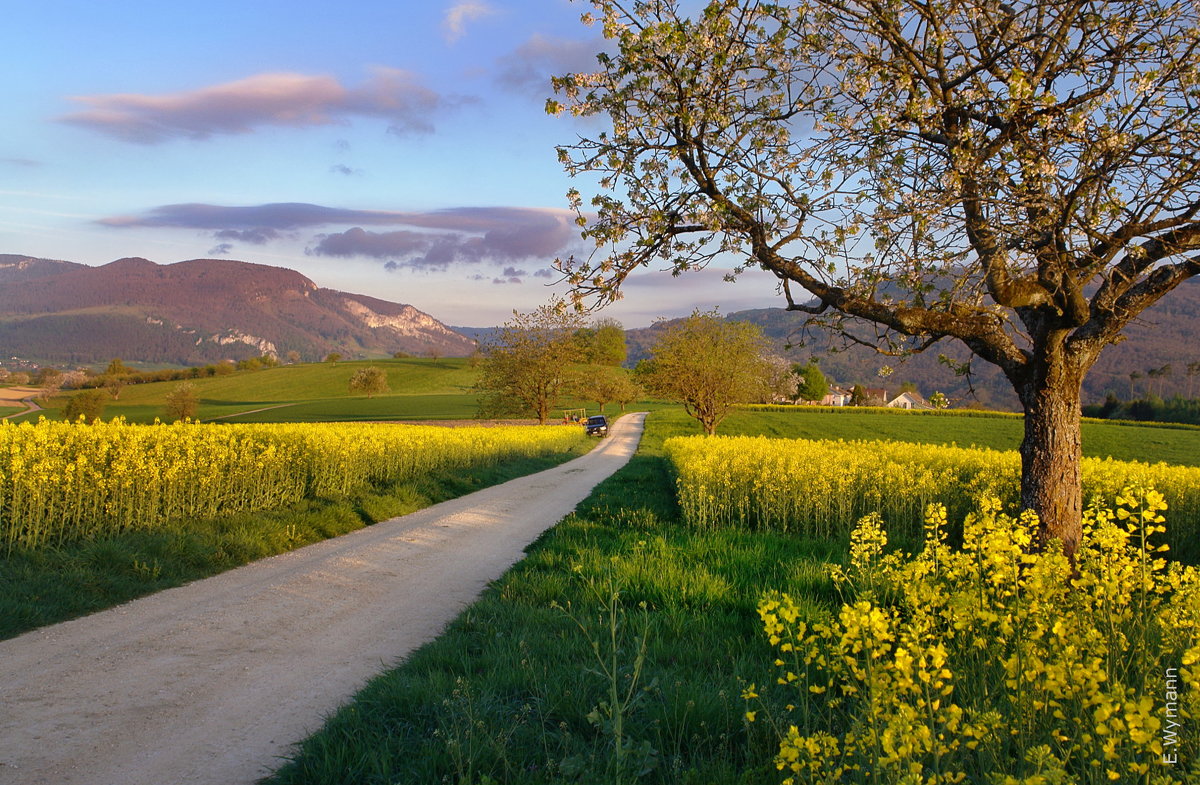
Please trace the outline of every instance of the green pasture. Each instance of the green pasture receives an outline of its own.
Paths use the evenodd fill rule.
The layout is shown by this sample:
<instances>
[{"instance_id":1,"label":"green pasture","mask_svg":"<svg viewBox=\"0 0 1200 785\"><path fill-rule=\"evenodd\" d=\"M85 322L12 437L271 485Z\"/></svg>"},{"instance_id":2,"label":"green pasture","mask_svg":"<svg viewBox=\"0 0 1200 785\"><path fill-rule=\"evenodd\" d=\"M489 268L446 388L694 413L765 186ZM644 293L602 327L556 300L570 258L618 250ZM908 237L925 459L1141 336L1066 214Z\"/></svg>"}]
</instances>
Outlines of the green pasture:
<instances>
[{"instance_id":1,"label":"green pasture","mask_svg":"<svg viewBox=\"0 0 1200 785\"><path fill-rule=\"evenodd\" d=\"M1000 450L1018 450L1023 434L1023 420L1019 415L979 416L974 412L951 412L931 416L899 410L855 409L832 411L810 407L781 407L768 410L741 409L732 413L718 430L719 434L752 434L781 438L866 440L880 439L916 443L954 445L962 447L983 447ZM1170 424L1132 423L1089 420L1082 424L1082 443L1084 456L1200 466L1200 428ZM686 427L687 416L678 412L666 416ZM698 425L688 433L702 433Z\"/></svg>"},{"instance_id":2,"label":"green pasture","mask_svg":"<svg viewBox=\"0 0 1200 785\"><path fill-rule=\"evenodd\" d=\"M291 365L190 380L200 400L197 416L202 420L226 420L242 422L306 422L378 419L420 419L473 417L476 398L469 392L477 373L466 358L429 359L405 358ZM130 422L147 423L164 416L165 398L181 381L169 381L124 386L118 399L109 401L102 414L105 420L121 416ZM390 392L371 398L350 393L349 380L357 369L370 366L380 367L387 374ZM61 420L61 411L71 392L52 398L45 411L13 419L36 421L39 415ZM300 413L288 411L300 406ZM442 410L444 414L427 413Z\"/></svg>"},{"instance_id":3,"label":"green pasture","mask_svg":"<svg viewBox=\"0 0 1200 785\"><path fill-rule=\"evenodd\" d=\"M307 401L270 408L259 412L221 418L221 422L322 422L335 421L450 420L469 419L474 418L478 408L478 398L473 394L415 395L405 394L379 395L370 399L363 397L332 398L314 401Z\"/></svg>"}]
</instances>

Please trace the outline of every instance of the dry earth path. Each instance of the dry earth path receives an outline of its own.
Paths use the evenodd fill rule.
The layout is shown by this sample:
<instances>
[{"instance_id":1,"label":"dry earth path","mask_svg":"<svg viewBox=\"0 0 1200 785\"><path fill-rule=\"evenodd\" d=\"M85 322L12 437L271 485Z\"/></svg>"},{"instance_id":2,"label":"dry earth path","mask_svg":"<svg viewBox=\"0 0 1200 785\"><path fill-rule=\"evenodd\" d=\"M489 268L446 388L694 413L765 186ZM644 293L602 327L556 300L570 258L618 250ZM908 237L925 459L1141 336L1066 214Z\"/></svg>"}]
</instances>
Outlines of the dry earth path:
<instances>
[{"instance_id":1,"label":"dry earth path","mask_svg":"<svg viewBox=\"0 0 1200 785\"><path fill-rule=\"evenodd\" d=\"M521 557L525 547L582 501L596 484L625 464L641 437L644 413L624 416L595 450L561 466L499 485L355 532L80 619L37 630L0 643L0 782L27 785L233 785L252 782L274 769L291 746L319 728L323 718L349 699L368 679L434 637L493 580Z\"/></svg>"},{"instance_id":2,"label":"dry earth path","mask_svg":"<svg viewBox=\"0 0 1200 785\"><path fill-rule=\"evenodd\" d=\"M0 389L0 405L11 406L25 406L24 410L0 417L0 419L7 419L20 416L35 411L39 411L42 407L33 399L41 390L36 387L9 387Z\"/></svg>"}]
</instances>

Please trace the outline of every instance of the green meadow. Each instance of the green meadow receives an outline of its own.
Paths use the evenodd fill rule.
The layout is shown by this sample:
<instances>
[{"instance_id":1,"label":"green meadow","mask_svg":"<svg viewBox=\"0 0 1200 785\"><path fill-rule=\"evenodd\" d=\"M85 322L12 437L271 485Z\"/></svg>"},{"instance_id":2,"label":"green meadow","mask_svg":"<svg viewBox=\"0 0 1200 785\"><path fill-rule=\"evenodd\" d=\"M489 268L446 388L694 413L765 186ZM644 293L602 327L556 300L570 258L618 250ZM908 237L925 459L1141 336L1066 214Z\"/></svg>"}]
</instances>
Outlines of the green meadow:
<instances>
[{"instance_id":1,"label":"green meadow","mask_svg":"<svg viewBox=\"0 0 1200 785\"><path fill-rule=\"evenodd\" d=\"M477 373L465 357L434 360L409 358L298 364L190 380L200 401L197 415L201 421L224 420L239 422L311 422L357 420L458 419L473 417L477 398L470 392ZM181 381L125 385L117 399L108 401L102 418L123 417L131 423L149 423L164 416L166 397ZM370 366L380 367L387 374L390 392L371 398L350 393L348 382L357 369ZM69 392L49 400L44 411L13 419L35 421L39 415L60 420Z\"/></svg>"},{"instance_id":2,"label":"green meadow","mask_svg":"<svg viewBox=\"0 0 1200 785\"><path fill-rule=\"evenodd\" d=\"M478 400L472 389L478 373L467 358L405 358L298 364L192 380L200 401L198 416L204 422L295 422L456 420L476 417ZM755 432L774 437L859 440L882 439L919 443L1016 449L1022 437L1023 421L1019 415L978 411L908 412L895 410L786 407L750 407L734 412L717 433L736 433L753 421ZM1083 424L1084 455L1200 466L1200 427L1091 420ZM105 420L120 416L133 423L149 423L164 416L165 396L181 382L173 381L125 386L118 400L108 401L103 416ZM349 379L358 368L376 366L387 373L390 391L370 398L349 392ZM70 392L51 399L42 411L14 417L13 422L59 419ZM595 403L568 400L563 406L596 409ZM639 408L664 408L662 403L642 403Z\"/></svg>"}]
</instances>

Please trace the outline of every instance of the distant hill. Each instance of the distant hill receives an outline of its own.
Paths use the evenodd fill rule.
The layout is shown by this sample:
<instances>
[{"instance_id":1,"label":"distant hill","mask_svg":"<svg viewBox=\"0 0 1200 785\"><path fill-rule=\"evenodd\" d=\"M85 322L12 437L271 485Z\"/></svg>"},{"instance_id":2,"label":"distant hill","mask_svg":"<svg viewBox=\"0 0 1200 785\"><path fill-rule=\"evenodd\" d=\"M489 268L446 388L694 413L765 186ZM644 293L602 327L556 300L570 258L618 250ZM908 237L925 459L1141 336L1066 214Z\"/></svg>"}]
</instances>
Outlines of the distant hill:
<instances>
[{"instance_id":1,"label":"distant hill","mask_svg":"<svg viewBox=\"0 0 1200 785\"><path fill-rule=\"evenodd\" d=\"M163 265L141 258L124 258L100 267L13 255L0 255L0 362L12 356L52 363L90 363L118 357L133 361L182 364L198 364L272 353L283 358L294 351L306 360L317 360L334 351L348 358L434 352L447 356L466 356L474 350L474 342L412 306L317 287L311 280L292 270L231 260L198 259Z\"/></svg>"},{"instance_id":2,"label":"distant hill","mask_svg":"<svg viewBox=\"0 0 1200 785\"><path fill-rule=\"evenodd\" d=\"M897 391L903 382L913 382L924 396L940 390L962 404L975 400L988 407L1015 410L1021 408L1009 384L996 367L978 359L973 363L971 383L976 393L971 398L968 382L938 360L939 352L959 362L969 358L965 348L951 341L903 361L883 356L863 346L849 345L822 332L802 330L807 315L778 308L739 311L725 318L758 324L783 356L803 363L815 355L825 374L843 385L862 384ZM1126 330L1126 339L1105 349L1084 382L1084 403L1100 402L1110 390L1125 400L1130 397L1130 372L1139 372L1144 377L1135 381L1134 396L1144 396L1151 392L1162 397L1200 394L1200 377L1186 377L1187 364L1200 361L1200 281L1192 279L1179 286ZM630 365L645 357L662 324L627 331ZM1171 375L1153 379L1146 378L1147 371L1171 365ZM877 371L886 364L894 369L889 377L881 380Z\"/></svg>"}]
</instances>

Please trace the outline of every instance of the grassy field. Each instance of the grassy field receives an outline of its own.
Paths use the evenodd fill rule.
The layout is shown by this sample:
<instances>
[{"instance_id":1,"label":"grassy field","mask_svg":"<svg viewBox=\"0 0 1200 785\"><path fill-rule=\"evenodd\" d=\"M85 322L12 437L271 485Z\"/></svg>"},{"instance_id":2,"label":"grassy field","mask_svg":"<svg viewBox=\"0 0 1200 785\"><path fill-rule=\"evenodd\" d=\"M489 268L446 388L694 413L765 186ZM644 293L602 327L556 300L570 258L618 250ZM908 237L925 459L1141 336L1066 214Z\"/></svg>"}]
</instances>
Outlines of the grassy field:
<instances>
[{"instance_id":1,"label":"grassy field","mask_svg":"<svg viewBox=\"0 0 1200 785\"><path fill-rule=\"evenodd\" d=\"M747 409L733 412L717 433L740 433L748 429L765 436L789 438L862 440L884 439L904 442L984 447L1001 450L1015 450L1019 447L1023 431L1023 419L1018 415L980 416L973 412L932 415L888 410L832 411L810 407L780 407L765 411ZM1088 420L1081 425L1084 456L1200 466L1200 427L1145 423L1135 425L1104 421Z\"/></svg>"},{"instance_id":2,"label":"grassy field","mask_svg":"<svg viewBox=\"0 0 1200 785\"><path fill-rule=\"evenodd\" d=\"M641 449L627 467L602 484L578 510L532 545L526 558L492 586L437 639L416 652L401 666L379 676L298 750L269 782L273 785L354 783L506 782L778 783L781 777L772 760L784 730L770 718L786 716L783 698L765 693L751 705L741 695L753 684L772 684L778 675L755 609L767 592L786 592L799 599L804 616L825 617L843 600L826 569L847 559L848 542L734 530L698 531L682 525L660 446L666 437L700 432L697 425L676 408L651 414ZM920 441L1014 447L1019 422L978 418L906 418L902 415L822 416L816 413L741 411L727 419L722 434L798 436L865 436ZM1157 431L1147 440L1143 429L1091 430L1091 444L1144 460L1160 458ZM1200 433L1183 430L1166 441L1184 454ZM748 707L762 715L755 724L747 721Z\"/></svg>"},{"instance_id":3,"label":"grassy field","mask_svg":"<svg viewBox=\"0 0 1200 785\"><path fill-rule=\"evenodd\" d=\"M241 422L302 422L366 419L429 419L442 417L429 412L444 411L447 417L472 417L476 398L469 393L477 374L466 358L428 359L410 358L291 365L192 380L200 401L198 416L201 420L230 419ZM170 381L125 386L117 400L109 401L103 413L104 420L123 415L129 422L147 423L164 416L165 398L180 382ZM387 375L391 392L372 398L351 394L347 384L357 369L370 366L382 368ZM54 397L43 412L14 419L36 421L39 414L51 419L61 419L61 410L71 393ZM265 409L252 416L242 413ZM299 406L301 414L288 411Z\"/></svg>"}]
</instances>

